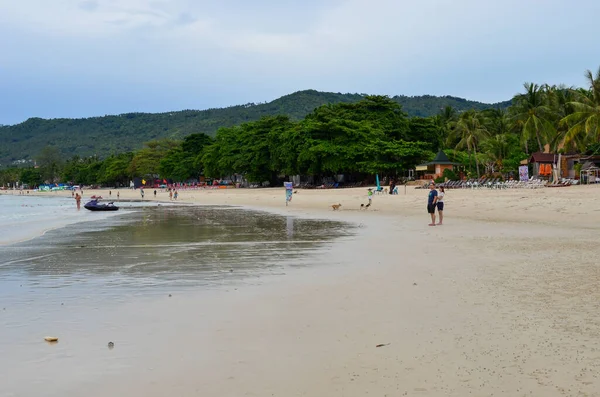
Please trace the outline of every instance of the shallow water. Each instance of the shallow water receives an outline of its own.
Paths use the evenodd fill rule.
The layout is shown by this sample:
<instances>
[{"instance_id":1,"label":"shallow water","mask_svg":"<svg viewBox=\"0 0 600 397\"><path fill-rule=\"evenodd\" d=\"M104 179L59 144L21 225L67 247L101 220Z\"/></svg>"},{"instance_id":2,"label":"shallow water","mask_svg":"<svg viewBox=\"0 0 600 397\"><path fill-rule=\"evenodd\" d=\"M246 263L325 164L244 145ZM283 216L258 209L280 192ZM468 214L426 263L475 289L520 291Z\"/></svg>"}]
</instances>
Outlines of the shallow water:
<instances>
[{"instance_id":1,"label":"shallow water","mask_svg":"<svg viewBox=\"0 0 600 397\"><path fill-rule=\"evenodd\" d=\"M302 264L311 251L351 232L348 226L338 222L300 219L229 207L167 206L129 207L136 210L115 217L74 225L51 231L36 239L4 247L0 262L0 281L26 279L39 285L60 288L79 279L129 288L164 285L196 285L219 281L232 276L248 275L260 271L275 271L292 260L297 264Z\"/></svg>"},{"instance_id":2,"label":"shallow water","mask_svg":"<svg viewBox=\"0 0 600 397\"><path fill-rule=\"evenodd\" d=\"M122 203L124 210L114 216L54 229L35 239L1 247L0 268L0 396L43 395L53 396L82 395L80 385L110 371L117 371L142 365L147 347L136 345L136 339L156 330L162 332L175 326L167 321L164 312L155 306L164 298L175 304L188 292L198 291L210 298L211 290L233 289L245 284L261 284L263 276L282 275L295 266L319 265L318 256L338 238L354 234L353 228L345 223L288 217L230 207L178 206L132 203ZM105 338L115 338L120 354L107 354ZM61 338L57 346L49 346L42 340L45 335L57 335ZM133 306L137 308L124 313L120 309ZM85 217L95 214L87 211Z\"/></svg>"}]
</instances>

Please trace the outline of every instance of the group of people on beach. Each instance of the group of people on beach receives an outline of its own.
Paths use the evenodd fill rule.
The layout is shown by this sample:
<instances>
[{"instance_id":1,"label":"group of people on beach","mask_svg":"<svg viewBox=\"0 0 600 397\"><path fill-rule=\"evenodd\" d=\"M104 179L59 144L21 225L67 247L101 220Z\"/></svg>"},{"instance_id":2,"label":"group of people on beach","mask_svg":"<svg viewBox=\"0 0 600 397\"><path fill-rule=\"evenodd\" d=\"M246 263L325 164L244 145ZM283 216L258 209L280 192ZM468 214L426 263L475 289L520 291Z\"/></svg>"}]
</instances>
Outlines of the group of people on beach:
<instances>
[{"instance_id":1,"label":"group of people on beach","mask_svg":"<svg viewBox=\"0 0 600 397\"><path fill-rule=\"evenodd\" d=\"M430 189L428 197L427 211L431 217L431 222L429 226L443 225L443 220L444 200L445 192L444 187L440 187L439 193L436 189L435 183L432 182L430 185ZM436 216L435 212L437 208L439 216L439 223L436 224Z\"/></svg>"}]
</instances>

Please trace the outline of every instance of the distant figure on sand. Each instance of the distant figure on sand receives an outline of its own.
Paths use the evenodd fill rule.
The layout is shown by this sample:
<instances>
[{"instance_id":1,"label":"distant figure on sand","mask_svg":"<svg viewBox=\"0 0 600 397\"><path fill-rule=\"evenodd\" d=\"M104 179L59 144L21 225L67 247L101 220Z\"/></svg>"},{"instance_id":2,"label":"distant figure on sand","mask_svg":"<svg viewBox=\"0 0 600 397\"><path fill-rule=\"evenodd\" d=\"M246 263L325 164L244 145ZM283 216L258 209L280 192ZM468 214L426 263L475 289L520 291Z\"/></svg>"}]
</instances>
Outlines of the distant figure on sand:
<instances>
[{"instance_id":1,"label":"distant figure on sand","mask_svg":"<svg viewBox=\"0 0 600 397\"><path fill-rule=\"evenodd\" d=\"M120 197L120 193L118 190L117 195L117 196L118 201Z\"/></svg>"},{"instance_id":2,"label":"distant figure on sand","mask_svg":"<svg viewBox=\"0 0 600 397\"><path fill-rule=\"evenodd\" d=\"M373 191L371 187L370 189L369 187L367 195L368 201L368 206L370 206L372 202L373 195Z\"/></svg>"},{"instance_id":3,"label":"distant figure on sand","mask_svg":"<svg viewBox=\"0 0 600 397\"><path fill-rule=\"evenodd\" d=\"M155 189L153 193L154 193L154 198L156 198L157 192Z\"/></svg>"},{"instance_id":4,"label":"distant figure on sand","mask_svg":"<svg viewBox=\"0 0 600 397\"><path fill-rule=\"evenodd\" d=\"M140 192L142 200L144 199L144 192L143 188L140 188Z\"/></svg>"},{"instance_id":5,"label":"distant figure on sand","mask_svg":"<svg viewBox=\"0 0 600 397\"><path fill-rule=\"evenodd\" d=\"M80 210L81 197L78 193L75 195L76 205L78 210Z\"/></svg>"},{"instance_id":6,"label":"distant figure on sand","mask_svg":"<svg viewBox=\"0 0 600 397\"><path fill-rule=\"evenodd\" d=\"M175 190L174 195L174 200L177 200L178 196L178 192L179 191Z\"/></svg>"},{"instance_id":7,"label":"distant figure on sand","mask_svg":"<svg viewBox=\"0 0 600 397\"><path fill-rule=\"evenodd\" d=\"M438 192L437 201L437 208L439 217L439 221L438 225L442 225L443 221L443 217L444 201L445 192L444 187L440 187L440 191Z\"/></svg>"},{"instance_id":8,"label":"distant figure on sand","mask_svg":"<svg viewBox=\"0 0 600 397\"><path fill-rule=\"evenodd\" d=\"M112 194L112 192L110 189L109 192L109 198Z\"/></svg>"},{"instance_id":9,"label":"distant figure on sand","mask_svg":"<svg viewBox=\"0 0 600 397\"><path fill-rule=\"evenodd\" d=\"M431 182L430 187L430 191L428 197L428 199L427 210L431 217L431 222L428 226L435 226L435 212L438 193L436 189L435 188L435 184Z\"/></svg>"},{"instance_id":10,"label":"distant figure on sand","mask_svg":"<svg viewBox=\"0 0 600 397\"><path fill-rule=\"evenodd\" d=\"M172 202L173 199L173 192L169 187L169 197Z\"/></svg>"}]
</instances>

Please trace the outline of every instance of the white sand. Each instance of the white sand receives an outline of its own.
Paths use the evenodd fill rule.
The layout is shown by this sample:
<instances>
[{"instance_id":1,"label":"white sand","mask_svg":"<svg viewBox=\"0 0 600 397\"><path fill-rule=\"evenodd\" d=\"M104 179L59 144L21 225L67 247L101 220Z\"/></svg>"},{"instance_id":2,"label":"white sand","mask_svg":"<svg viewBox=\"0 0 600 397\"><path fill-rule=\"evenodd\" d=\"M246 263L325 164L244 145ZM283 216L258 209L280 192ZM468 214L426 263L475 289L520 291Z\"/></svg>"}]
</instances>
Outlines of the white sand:
<instances>
[{"instance_id":1,"label":"white sand","mask_svg":"<svg viewBox=\"0 0 600 397\"><path fill-rule=\"evenodd\" d=\"M90 328L84 336L65 330L61 353L71 358L40 363L28 362L38 373L48 395L75 396L351 396L600 396L600 287L600 198L600 187L576 187L533 190L447 191L444 227L427 227L429 219L425 209L427 190L400 189L400 196L375 196L373 210L358 211L360 202L366 202L366 189L300 191L286 209L283 189L180 192L180 201L214 204L248 205L298 215L346 220L364 225L356 238L337 244L311 267L261 281L260 286L226 287L217 291L131 302L108 309L99 308L92 317L114 325L115 350L109 351L90 344L106 345L105 336ZM16 381L20 373L17 366L7 383L21 391L36 390ZM140 197L138 192L121 190L121 198ZM340 202L343 210L332 212L328 206ZM158 196L168 200L167 192Z\"/></svg>"}]
</instances>

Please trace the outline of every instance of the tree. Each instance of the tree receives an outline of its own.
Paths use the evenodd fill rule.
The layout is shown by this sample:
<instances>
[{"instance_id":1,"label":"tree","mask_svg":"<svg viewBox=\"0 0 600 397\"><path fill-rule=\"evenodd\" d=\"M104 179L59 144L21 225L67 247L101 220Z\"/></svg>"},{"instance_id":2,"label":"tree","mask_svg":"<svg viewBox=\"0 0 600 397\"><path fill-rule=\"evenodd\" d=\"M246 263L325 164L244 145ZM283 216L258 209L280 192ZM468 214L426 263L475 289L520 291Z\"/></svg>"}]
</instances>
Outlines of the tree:
<instances>
[{"instance_id":1,"label":"tree","mask_svg":"<svg viewBox=\"0 0 600 397\"><path fill-rule=\"evenodd\" d=\"M543 145L549 140L548 137L554 135L555 131L554 125L549 118L551 114L551 110L547 103L545 92L538 84L530 83L525 83L524 85L526 92L515 96L513 100L515 104L512 109L514 113L513 120L516 126L520 128L523 142L528 152L528 141L535 138L540 152L543 152Z\"/></svg>"},{"instance_id":2,"label":"tree","mask_svg":"<svg viewBox=\"0 0 600 397\"><path fill-rule=\"evenodd\" d=\"M427 143L428 147L428 150L435 152L439 151L441 149L443 140L445 135L445 127L440 126L440 123L438 119L433 117L424 118L420 117L414 117L409 120L409 126L408 141L418 141Z\"/></svg>"},{"instance_id":3,"label":"tree","mask_svg":"<svg viewBox=\"0 0 600 397\"><path fill-rule=\"evenodd\" d=\"M134 154L127 172L133 176L151 176L158 175L161 160L164 158L169 151L176 148L180 142L169 139L167 139L146 142L145 147Z\"/></svg>"},{"instance_id":4,"label":"tree","mask_svg":"<svg viewBox=\"0 0 600 397\"><path fill-rule=\"evenodd\" d=\"M16 182L19 182L20 180L21 171L17 168L8 168L6 169L0 170L0 185L5 186L9 185L14 187Z\"/></svg>"},{"instance_id":5,"label":"tree","mask_svg":"<svg viewBox=\"0 0 600 397\"><path fill-rule=\"evenodd\" d=\"M43 180L49 183L57 182L64 162L63 161L60 152L57 147L53 146L45 146L37 156L37 163L39 166L41 176Z\"/></svg>"},{"instance_id":6,"label":"tree","mask_svg":"<svg viewBox=\"0 0 600 397\"><path fill-rule=\"evenodd\" d=\"M595 75L588 69L585 74L590 86L589 91L583 91L575 92L577 100L569 103L575 111L571 114L566 116L561 120L561 124L568 127L563 143L582 149L589 145L597 143L600 138L600 67Z\"/></svg>"},{"instance_id":7,"label":"tree","mask_svg":"<svg viewBox=\"0 0 600 397\"><path fill-rule=\"evenodd\" d=\"M161 160L159 168L160 175L164 178L171 178L177 181L184 181L194 178L198 178L203 172L203 166L202 157L204 153L204 149L212 143L213 139L204 134L192 134L184 138L180 145L168 151Z\"/></svg>"},{"instance_id":8,"label":"tree","mask_svg":"<svg viewBox=\"0 0 600 397\"><path fill-rule=\"evenodd\" d=\"M105 159L98 174L98 183L106 185L127 186L130 179L130 174L129 170L130 164L134 156L134 152L127 152L116 155L112 155Z\"/></svg>"},{"instance_id":9,"label":"tree","mask_svg":"<svg viewBox=\"0 0 600 397\"><path fill-rule=\"evenodd\" d=\"M471 154L473 153L475 158L476 168L478 177L480 176L479 163L477 155L477 150L479 143L487 137L489 133L484 123L484 118L482 114L474 110L470 110L461 114L453 126L453 135L459 139L458 143L456 145L456 149L466 148L469 154L469 167L471 164ZM449 139L453 139L452 135Z\"/></svg>"},{"instance_id":10,"label":"tree","mask_svg":"<svg viewBox=\"0 0 600 397\"><path fill-rule=\"evenodd\" d=\"M406 158L407 151L401 145L412 137L407 116L395 101L383 96L367 96L364 100L354 104L325 105L319 108L305 118L294 132L299 150L297 162L298 172L317 176L344 173L354 173L397 172L400 167L399 158Z\"/></svg>"},{"instance_id":11,"label":"tree","mask_svg":"<svg viewBox=\"0 0 600 397\"><path fill-rule=\"evenodd\" d=\"M20 179L21 183L26 184L32 187L40 184L43 182L40 170L32 167L33 168L26 168L20 171Z\"/></svg>"}]
</instances>

